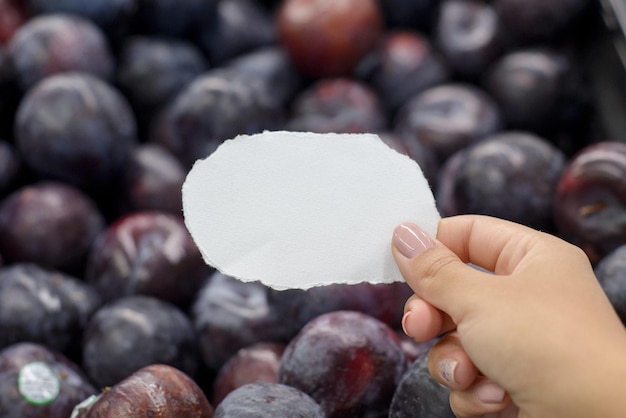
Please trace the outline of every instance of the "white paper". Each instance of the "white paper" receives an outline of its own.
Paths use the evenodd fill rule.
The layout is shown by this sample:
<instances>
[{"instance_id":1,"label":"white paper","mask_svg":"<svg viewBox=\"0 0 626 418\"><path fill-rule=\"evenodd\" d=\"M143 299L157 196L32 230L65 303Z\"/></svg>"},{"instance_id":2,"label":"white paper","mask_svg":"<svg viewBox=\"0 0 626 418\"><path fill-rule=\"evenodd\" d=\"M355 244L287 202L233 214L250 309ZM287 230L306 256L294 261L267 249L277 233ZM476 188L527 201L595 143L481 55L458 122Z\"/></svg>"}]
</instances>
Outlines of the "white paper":
<instances>
[{"instance_id":1,"label":"white paper","mask_svg":"<svg viewBox=\"0 0 626 418\"><path fill-rule=\"evenodd\" d=\"M205 261L226 275L245 281L259 281L276 289L303 288L336 283L386 283L403 280L391 254L391 240L394 228L404 221L415 222L428 233L435 235L440 217L430 187L416 162L388 147L376 134L328 134L300 133L280 131L247 136L243 135L225 142L206 159L197 161L188 174L182 190L185 222Z\"/></svg>"}]
</instances>

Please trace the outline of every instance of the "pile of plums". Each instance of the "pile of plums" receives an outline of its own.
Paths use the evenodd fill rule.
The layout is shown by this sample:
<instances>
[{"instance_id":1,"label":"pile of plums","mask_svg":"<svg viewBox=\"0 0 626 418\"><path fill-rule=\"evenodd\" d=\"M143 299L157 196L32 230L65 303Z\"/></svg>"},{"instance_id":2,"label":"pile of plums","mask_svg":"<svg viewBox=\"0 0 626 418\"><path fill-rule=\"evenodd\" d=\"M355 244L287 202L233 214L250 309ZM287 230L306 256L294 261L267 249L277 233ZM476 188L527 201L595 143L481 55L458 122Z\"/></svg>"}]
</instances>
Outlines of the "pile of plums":
<instances>
[{"instance_id":1,"label":"pile of plums","mask_svg":"<svg viewBox=\"0 0 626 418\"><path fill-rule=\"evenodd\" d=\"M334 285L303 290L276 291L256 282L246 284L207 267L181 219L181 186L191 165L234 136L272 130L379 134L388 145L418 162L430 183L442 216L474 212L509 219L565 238L586 251L611 301L626 323L626 138L611 137L602 125L589 68L589 47L603 27L597 2L590 0L0 0L0 416L8 418L181 417L449 417L448 392L429 376L424 359L432 342L417 344L399 331L404 302L412 293L405 283Z\"/></svg>"}]
</instances>

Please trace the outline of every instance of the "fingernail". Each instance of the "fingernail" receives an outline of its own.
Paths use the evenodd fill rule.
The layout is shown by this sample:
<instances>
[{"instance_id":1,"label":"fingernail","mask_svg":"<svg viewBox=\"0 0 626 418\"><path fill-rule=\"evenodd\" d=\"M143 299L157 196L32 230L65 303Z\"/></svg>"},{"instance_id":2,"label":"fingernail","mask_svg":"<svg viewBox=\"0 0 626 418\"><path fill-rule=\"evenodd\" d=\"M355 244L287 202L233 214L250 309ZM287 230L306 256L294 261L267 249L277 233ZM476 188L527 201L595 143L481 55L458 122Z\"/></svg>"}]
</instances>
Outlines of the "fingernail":
<instances>
[{"instance_id":1,"label":"fingernail","mask_svg":"<svg viewBox=\"0 0 626 418\"><path fill-rule=\"evenodd\" d=\"M496 404L501 403L504 399L505 394L505 390L501 387L495 383L487 381L479 384L475 389L475 393L478 400L484 403L491 404Z\"/></svg>"},{"instance_id":2,"label":"fingernail","mask_svg":"<svg viewBox=\"0 0 626 418\"><path fill-rule=\"evenodd\" d=\"M442 379L451 384L455 383L454 373L459 362L451 359L445 359L440 362L438 367L439 369L439 373Z\"/></svg>"},{"instance_id":3,"label":"fingernail","mask_svg":"<svg viewBox=\"0 0 626 418\"><path fill-rule=\"evenodd\" d=\"M403 223L395 228L393 236L393 243L400 253L405 257L410 259L417 256L426 250L435 246L435 242L415 224L409 223Z\"/></svg>"},{"instance_id":4,"label":"fingernail","mask_svg":"<svg viewBox=\"0 0 626 418\"><path fill-rule=\"evenodd\" d=\"M401 323L403 331L407 336L412 338L412 335L408 332L408 328L407 325L408 319L411 313L410 309L403 314Z\"/></svg>"}]
</instances>

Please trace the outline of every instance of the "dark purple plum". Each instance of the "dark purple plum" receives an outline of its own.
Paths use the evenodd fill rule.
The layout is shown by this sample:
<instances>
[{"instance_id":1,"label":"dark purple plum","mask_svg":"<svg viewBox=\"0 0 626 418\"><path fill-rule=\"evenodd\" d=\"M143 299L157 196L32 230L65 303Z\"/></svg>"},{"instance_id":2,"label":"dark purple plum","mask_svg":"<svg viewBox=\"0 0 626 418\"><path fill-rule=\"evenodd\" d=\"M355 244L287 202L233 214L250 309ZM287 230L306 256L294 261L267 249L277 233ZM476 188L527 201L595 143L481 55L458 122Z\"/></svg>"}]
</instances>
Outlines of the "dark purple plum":
<instances>
[{"instance_id":1,"label":"dark purple plum","mask_svg":"<svg viewBox=\"0 0 626 418\"><path fill-rule=\"evenodd\" d=\"M192 378L183 371L171 366L163 364L154 364L142 368L133 373L112 387L101 393L97 398L87 400L84 405L77 405L71 418L117 418L121 417L196 418L213 418L213 408L200 387Z\"/></svg>"},{"instance_id":2,"label":"dark purple plum","mask_svg":"<svg viewBox=\"0 0 626 418\"><path fill-rule=\"evenodd\" d=\"M142 128L146 128L154 118L156 113L177 95L184 87L201 74L208 70L209 64L202 52L191 42L178 38L167 38L137 35L126 38L121 46L116 74L117 82L133 107Z\"/></svg>"},{"instance_id":3,"label":"dark purple plum","mask_svg":"<svg viewBox=\"0 0 626 418\"><path fill-rule=\"evenodd\" d=\"M230 393L236 389L246 384L253 383L278 383L278 372L283 352L285 348L285 344L279 343L269 343L259 342L243 348L237 351L218 371L212 386L212 395L211 400L213 405L217 406Z\"/></svg>"},{"instance_id":4,"label":"dark purple plum","mask_svg":"<svg viewBox=\"0 0 626 418\"><path fill-rule=\"evenodd\" d=\"M403 330L398 330L397 334L400 341L400 344L409 362L411 363L417 360L420 356L424 355L428 355L428 353L434 344L437 342L438 338L436 337L424 342L417 342L412 338L406 335Z\"/></svg>"},{"instance_id":5,"label":"dark purple plum","mask_svg":"<svg viewBox=\"0 0 626 418\"><path fill-rule=\"evenodd\" d=\"M286 129L293 131L327 133L361 133L376 132L385 128L385 116L377 95L369 86L353 79L343 78L329 78L318 81L295 97L291 113L290 119L286 124Z\"/></svg>"},{"instance_id":6,"label":"dark purple plum","mask_svg":"<svg viewBox=\"0 0 626 418\"><path fill-rule=\"evenodd\" d=\"M566 157L559 149L545 139L526 132L507 131L490 136L466 150L459 151L464 154L455 169L447 172L450 176L441 178L444 184L439 183L440 193L452 189L454 195L442 198L441 202L448 203L450 207L439 206L443 216L467 213L489 215L506 219L544 230L553 230L552 215L557 184L565 165Z\"/></svg>"},{"instance_id":7,"label":"dark purple plum","mask_svg":"<svg viewBox=\"0 0 626 418\"><path fill-rule=\"evenodd\" d=\"M613 250L626 243L626 182L626 143L607 141L589 145L582 149L570 159L559 180L554 211L554 219L559 235L583 249L594 263Z\"/></svg>"},{"instance_id":8,"label":"dark purple plum","mask_svg":"<svg viewBox=\"0 0 626 418\"><path fill-rule=\"evenodd\" d=\"M564 53L554 49L538 48L512 50L501 57L490 66L483 82L485 89L500 107L503 118L508 128L515 129L532 130L541 134L562 126L573 123L580 117L585 108L585 101L581 80L570 58Z\"/></svg>"},{"instance_id":9,"label":"dark purple plum","mask_svg":"<svg viewBox=\"0 0 626 418\"><path fill-rule=\"evenodd\" d=\"M70 416L75 405L91 395L95 395L97 391L77 365L61 353L50 349L40 344L24 342L11 345L0 351L0 415L4 418L66 418Z\"/></svg>"},{"instance_id":10,"label":"dark purple plum","mask_svg":"<svg viewBox=\"0 0 626 418\"><path fill-rule=\"evenodd\" d=\"M0 0L0 47L9 43L16 30L24 24L30 17L30 15L25 5L23 0Z\"/></svg>"},{"instance_id":11,"label":"dark purple plum","mask_svg":"<svg viewBox=\"0 0 626 418\"><path fill-rule=\"evenodd\" d=\"M37 16L31 19L16 32L8 46L8 50L17 74L18 80L22 89L27 90L46 77L55 74L66 72L85 72L109 81L112 76L115 63L106 38L100 28L90 21L79 16L62 13L55 13Z\"/></svg>"},{"instance_id":12,"label":"dark purple plum","mask_svg":"<svg viewBox=\"0 0 626 418\"><path fill-rule=\"evenodd\" d=\"M441 52L449 66L454 70L457 75L473 79L482 74L493 60L501 53L502 47L499 35L499 19L492 5L479 0L446 0L441 2L438 16L435 25L434 39L437 47Z\"/></svg>"},{"instance_id":13,"label":"dark purple plum","mask_svg":"<svg viewBox=\"0 0 626 418\"><path fill-rule=\"evenodd\" d=\"M282 126L284 118L281 109L277 109L262 98L252 82L248 82L228 71L209 72L197 78L169 103L157 121L150 137L151 141L163 146L170 151L189 169L197 159L205 158L210 154L225 140L233 138L240 134L253 134L268 130L274 130Z\"/></svg>"},{"instance_id":14,"label":"dark purple plum","mask_svg":"<svg viewBox=\"0 0 626 418\"><path fill-rule=\"evenodd\" d=\"M449 80L450 71L432 45L430 40L425 34L407 30L388 31L376 49L362 60L357 69L357 75L372 85L378 94L386 109L393 114L411 97L429 88Z\"/></svg>"},{"instance_id":15,"label":"dark purple plum","mask_svg":"<svg viewBox=\"0 0 626 418\"><path fill-rule=\"evenodd\" d=\"M150 211L158 211L180 216L182 212L182 187L187 173L179 160L168 151L159 145L143 143L135 148L124 170L122 185L124 193L124 210L129 212Z\"/></svg>"},{"instance_id":16,"label":"dark purple plum","mask_svg":"<svg viewBox=\"0 0 626 418\"><path fill-rule=\"evenodd\" d=\"M407 102L400 110L393 129L399 134L423 143L427 148L431 148L442 161L458 150L475 143L501 129L502 123L499 109L490 96L481 89L471 84L451 82L430 88L411 98Z\"/></svg>"},{"instance_id":17,"label":"dark purple plum","mask_svg":"<svg viewBox=\"0 0 626 418\"><path fill-rule=\"evenodd\" d=\"M374 50L383 34L384 20L378 0L284 0L275 14L279 41L288 52L299 70L304 74L313 78L350 76L360 60L367 54Z\"/></svg>"},{"instance_id":18,"label":"dark purple plum","mask_svg":"<svg viewBox=\"0 0 626 418\"><path fill-rule=\"evenodd\" d=\"M84 325L102 302L95 289L76 278L54 270L45 270L34 264L17 263L0 268L0 348L16 343L27 341L41 343L54 350L63 351L68 350L73 343L80 340Z\"/></svg>"},{"instance_id":19,"label":"dark purple plum","mask_svg":"<svg viewBox=\"0 0 626 418\"><path fill-rule=\"evenodd\" d=\"M395 332L382 322L364 313L352 311L334 311L317 317L310 321L288 344L283 355L279 372L279 382L299 389L309 395L318 402L329 418L335 417L362 416L366 414L383 414L387 411L397 384L404 373L408 363Z\"/></svg>"},{"instance_id":20,"label":"dark purple plum","mask_svg":"<svg viewBox=\"0 0 626 418\"><path fill-rule=\"evenodd\" d=\"M606 254L594 267L595 274L603 289L621 320L626 326L626 243Z\"/></svg>"},{"instance_id":21,"label":"dark purple plum","mask_svg":"<svg viewBox=\"0 0 626 418\"><path fill-rule=\"evenodd\" d=\"M18 109L15 122L15 137L17 149L25 164L41 177L62 180L80 187L100 188L108 185L118 176L136 141L136 122L129 104L119 91L106 82L86 73L65 73L47 77L30 90L23 99Z\"/></svg>"},{"instance_id":22,"label":"dark purple plum","mask_svg":"<svg viewBox=\"0 0 626 418\"><path fill-rule=\"evenodd\" d=\"M4 196L18 187L18 186L22 180L22 161L15 148L11 142L0 140L0 196Z\"/></svg>"},{"instance_id":23,"label":"dark purple plum","mask_svg":"<svg viewBox=\"0 0 626 418\"><path fill-rule=\"evenodd\" d=\"M189 303L211 270L204 262L198 249L185 226L181 216L155 211L131 212L119 218L107 227L96 239L89 255L84 278L96 287L106 301L137 294L153 296L183 307Z\"/></svg>"},{"instance_id":24,"label":"dark purple plum","mask_svg":"<svg viewBox=\"0 0 626 418\"><path fill-rule=\"evenodd\" d=\"M74 187L62 182L46 181L44 182L30 183L16 190L0 201L0 251L7 262L31 262L50 268L56 268L75 272L81 269L92 244L96 237L105 227L105 221L97 206L85 193Z\"/></svg>"},{"instance_id":25,"label":"dark purple plum","mask_svg":"<svg viewBox=\"0 0 626 418\"><path fill-rule=\"evenodd\" d=\"M259 342L283 342L293 335L287 320L284 316L279 315L272 305L268 292L268 288L259 282L243 282L220 273L216 271L199 291L191 310L191 315L199 341L202 356L204 363L209 369L217 371L237 350Z\"/></svg>"},{"instance_id":26,"label":"dark purple plum","mask_svg":"<svg viewBox=\"0 0 626 418\"><path fill-rule=\"evenodd\" d=\"M553 0L549 1L535 0L493 0L493 5L501 22L503 33L509 44L515 45L551 41L563 34L592 2L588 0Z\"/></svg>"},{"instance_id":27,"label":"dark purple plum","mask_svg":"<svg viewBox=\"0 0 626 418\"><path fill-rule=\"evenodd\" d=\"M382 10L387 27L416 29L427 32L429 32L438 10L438 2L435 0L385 0L380 2L380 6Z\"/></svg>"},{"instance_id":28,"label":"dark purple plum","mask_svg":"<svg viewBox=\"0 0 626 418\"><path fill-rule=\"evenodd\" d=\"M61 12L80 16L93 22L101 28L113 39L118 39L125 35L129 32L133 17L138 6L138 0L92 0L88 1L76 0L25 0L29 11L35 14L48 14Z\"/></svg>"},{"instance_id":29,"label":"dark purple plum","mask_svg":"<svg viewBox=\"0 0 626 418\"><path fill-rule=\"evenodd\" d=\"M203 25L199 37L199 44L203 47L212 65L221 65L238 56L264 46L273 45L278 41L273 16L256 0L221 0L217 3L216 18L209 24Z\"/></svg>"},{"instance_id":30,"label":"dark purple plum","mask_svg":"<svg viewBox=\"0 0 626 418\"><path fill-rule=\"evenodd\" d=\"M215 12L218 0L138 0L138 9L135 15L135 30L145 33L152 34L183 38L192 38L198 35L201 28L205 25L211 24L215 17Z\"/></svg>"},{"instance_id":31,"label":"dark purple plum","mask_svg":"<svg viewBox=\"0 0 626 418\"><path fill-rule=\"evenodd\" d=\"M269 103L271 107L286 107L305 84L302 76L297 70L285 50L277 45L256 48L250 52L238 56L227 63L227 67L245 79L260 91L259 96L261 100Z\"/></svg>"},{"instance_id":32,"label":"dark purple plum","mask_svg":"<svg viewBox=\"0 0 626 418\"><path fill-rule=\"evenodd\" d=\"M310 396L294 387L278 383L264 382L246 384L231 392L215 409L215 418L226 418L230 417L247 418L303 417L312 418L325 418L326 416L318 403Z\"/></svg>"},{"instance_id":33,"label":"dark purple plum","mask_svg":"<svg viewBox=\"0 0 626 418\"><path fill-rule=\"evenodd\" d=\"M427 355L421 355L411 364L399 383L393 397L389 412L389 418L456 418L451 409L449 401L450 390L436 381L429 373L427 363Z\"/></svg>"},{"instance_id":34,"label":"dark purple plum","mask_svg":"<svg viewBox=\"0 0 626 418\"><path fill-rule=\"evenodd\" d=\"M104 305L96 311L87 325L84 335L82 357L82 363L85 371L92 381L101 388L114 385L143 367L153 364L168 364L195 378L199 363L195 334L190 319L179 309L173 305L161 300L146 296L129 296Z\"/></svg>"}]
</instances>

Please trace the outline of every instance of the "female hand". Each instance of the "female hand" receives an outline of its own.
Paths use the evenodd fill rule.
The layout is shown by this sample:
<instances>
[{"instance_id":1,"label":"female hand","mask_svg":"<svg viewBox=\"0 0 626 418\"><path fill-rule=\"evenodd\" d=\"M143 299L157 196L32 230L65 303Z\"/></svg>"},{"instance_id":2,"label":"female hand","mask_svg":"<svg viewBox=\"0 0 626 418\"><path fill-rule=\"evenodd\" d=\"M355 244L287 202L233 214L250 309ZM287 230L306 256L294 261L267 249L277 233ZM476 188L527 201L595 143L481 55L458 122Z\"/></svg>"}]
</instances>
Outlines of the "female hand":
<instances>
[{"instance_id":1,"label":"female hand","mask_svg":"<svg viewBox=\"0 0 626 418\"><path fill-rule=\"evenodd\" d=\"M458 417L496 416L541 417L626 417L626 332L595 277L588 259L582 250L556 237L511 222L483 216L465 215L441 219L436 239L428 236L415 224L402 224L394 231L393 254L403 275L416 294L406 304L403 325L406 333L418 341L425 341L443 333L448 333L433 348L429 356L429 368L435 379L451 388L451 407ZM466 263L481 267L482 271Z\"/></svg>"}]
</instances>

